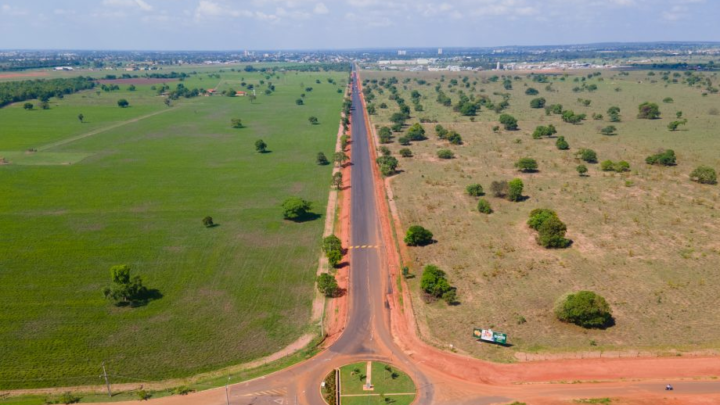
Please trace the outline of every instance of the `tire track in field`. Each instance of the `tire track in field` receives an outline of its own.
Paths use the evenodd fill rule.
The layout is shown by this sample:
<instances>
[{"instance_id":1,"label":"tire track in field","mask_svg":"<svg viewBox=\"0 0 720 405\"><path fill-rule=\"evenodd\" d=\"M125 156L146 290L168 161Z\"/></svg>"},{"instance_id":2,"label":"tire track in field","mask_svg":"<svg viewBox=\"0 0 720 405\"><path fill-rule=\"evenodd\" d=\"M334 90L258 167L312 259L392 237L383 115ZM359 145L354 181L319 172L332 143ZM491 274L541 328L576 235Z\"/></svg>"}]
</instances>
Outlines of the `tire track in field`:
<instances>
[{"instance_id":1,"label":"tire track in field","mask_svg":"<svg viewBox=\"0 0 720 405\"><path fill-rule=\"evenodd\" d=\"M35 148L38 151L45 151L49 149L64 145L102 133L133 123L165 113L176 109L182 107L182 106L174 108L169 108L124 121L102 128L98 129L79 135L59 141Z\"/></svg>"}]
</instances>

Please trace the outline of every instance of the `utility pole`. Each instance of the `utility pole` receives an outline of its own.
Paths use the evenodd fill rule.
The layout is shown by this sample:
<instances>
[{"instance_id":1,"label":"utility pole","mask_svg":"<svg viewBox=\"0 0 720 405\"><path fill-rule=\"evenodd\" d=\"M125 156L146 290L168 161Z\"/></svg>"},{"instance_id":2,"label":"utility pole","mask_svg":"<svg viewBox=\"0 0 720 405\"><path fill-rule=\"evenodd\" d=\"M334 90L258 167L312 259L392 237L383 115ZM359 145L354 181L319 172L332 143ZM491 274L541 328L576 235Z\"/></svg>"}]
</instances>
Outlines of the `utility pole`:
<instances>
[{"instance_id":1,"label":"utility pole","mask_svg":"<svg viewBox=\"0 0 720 405\"><path fill-rule=\"evenodd\" d=\"M226 399L227 405L230 405L229 398L229 389L228 387L230 379L230 376L228 376L228 377L225 388L226 394Z\"/></svg>"},{"instance_id":2,"label":"utility pole","mask_svg":"<svg viewBox=\"0 0 720 405\"><path fill-rule=\"evenodd\" d=\"M113 397L112 396L111 388L108 376L106 371L105 362L103 362L102 365L103 373L106 384L109 397Z\"/></svg>"}]
</instances>

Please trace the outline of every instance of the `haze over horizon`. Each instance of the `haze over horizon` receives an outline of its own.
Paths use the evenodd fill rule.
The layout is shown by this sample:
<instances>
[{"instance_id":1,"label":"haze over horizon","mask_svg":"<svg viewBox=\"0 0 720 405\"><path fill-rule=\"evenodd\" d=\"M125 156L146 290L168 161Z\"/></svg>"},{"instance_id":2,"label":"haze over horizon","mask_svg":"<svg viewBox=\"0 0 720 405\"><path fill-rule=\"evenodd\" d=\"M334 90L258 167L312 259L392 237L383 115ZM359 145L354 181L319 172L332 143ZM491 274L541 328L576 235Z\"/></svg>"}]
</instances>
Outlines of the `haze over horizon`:
<instances>
[{"instance_id":1,"label":"haze over horizon","mask_svg":"<svg viewBox=\"0 0 720 405\"><path fill-rule=\"evenodd\" d=\"M705 0L549 0L541 2L526 0L272 0L82 0L66 1L36 0L31 3L21 0L0 0L0 49L81 49L148 50L337 49L368 48L472 47L554 45L613 42L720 41L715 19L720 15L720 2Z\"/></svg>"}]
</instances>

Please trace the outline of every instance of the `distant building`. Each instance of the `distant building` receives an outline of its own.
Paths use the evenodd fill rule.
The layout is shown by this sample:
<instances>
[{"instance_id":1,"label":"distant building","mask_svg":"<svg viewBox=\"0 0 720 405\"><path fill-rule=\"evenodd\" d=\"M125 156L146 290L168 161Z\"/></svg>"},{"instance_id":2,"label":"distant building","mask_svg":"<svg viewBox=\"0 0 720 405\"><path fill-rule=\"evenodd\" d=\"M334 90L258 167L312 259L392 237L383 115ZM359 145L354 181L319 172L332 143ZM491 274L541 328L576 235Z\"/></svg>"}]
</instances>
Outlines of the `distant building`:
<instances>
[{"instance_id":1,"label":"distant building","mask_svg":"<svg viewBox=\"0 0 720 405\"><path fill-rule=\"evenodd\" d=\"M74 69L72 67L68 66L58 66L60 67L55 67L54 70L59 71L73 71Z\"/></svg>"},{"instance_id":2,"label":"distant building","mask_svg":"<svg viewBox=\"0 0 720 405\"><path fill-rule=\"evenodd\" d=\"M443 50L442 48L438 48L438 52L437 53L438 55L442 55L443 54Z\"/></svg>"},{"instance_id":3,"label":"distant building","mask_svg":"<svg viewBox=\"0 0 720 405\"><path fill-rule=\"evenodd\" d=\"M237 91L236 94L236 96L241 96L239 97L246 96L246 92L242 91Z\"/></svg>"},{"instance_id":4,"label":"distant building","mask_svg":"<svg viewBox=\"0 0 720 405\"><path fill-rule=\"evenodd\" d=\"M407 51L405 50L398 50L398 56L402 56L407 54Z\"/></svg>"}]
</instances>

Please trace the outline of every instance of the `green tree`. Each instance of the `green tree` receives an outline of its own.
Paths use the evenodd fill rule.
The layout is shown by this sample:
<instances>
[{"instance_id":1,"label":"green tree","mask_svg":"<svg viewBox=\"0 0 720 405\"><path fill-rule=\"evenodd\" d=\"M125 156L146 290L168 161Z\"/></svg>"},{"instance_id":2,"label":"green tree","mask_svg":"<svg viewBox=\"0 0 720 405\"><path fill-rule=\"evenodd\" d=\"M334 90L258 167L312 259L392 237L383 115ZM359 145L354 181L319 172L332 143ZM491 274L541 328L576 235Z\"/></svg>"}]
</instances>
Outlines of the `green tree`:
<instances>
[{"instance_id":1,"label":"green tree","mask_svg":"<svg viewBox=\"0 0 720 405\"><path fill-rule=\"evenodd\" d=\"M411 141L409 137L407 136L403 136L399 138L398 137L398 142L401 144L399 145L408 146L411 144Z\"/></svg>"},{"instance_id":2,"label":"green tree","mask_svg":"<svg viewBox=\"0 0 720 405\"><path fill-rule=\"evenodd\" d=\"M129 102L125 99L121 99L117 101L118 106L122 108L125 108L129 106Z\"/></svg>"},{"instance_id":3,"label":"green tree","mask_svg":"<svg viewBox=\"0 0 720 405\"><path fill-rule=\"evenodd\" d=\"M569 145L567 141L565 140L564 136L559 136L556 142L556 147L560 150L567 150L569 149Z\"/></svg>"},{"instance_id":4,"label":"green tree","mask_svg":"<svg viewBox=\"0 0 720 405\"><path fill-rule=\"evenodd\" d=\"M717 184L717 174L714 168L706 166L701 165L694 170L690 175L691 180L698 183L703 184Z\"/></svg>"},{"instance_id":5,"label":"green tree","mask_svg":"<svg viewBox=\"0 0 720 405\"><path fill-rule=\"evenodd\" d=\"M595 151L590 149L586 149L584 148L579 150L576 154L580 159L588 163L597 163L597 155Z\"/></svg>"},{"instance_id":6,"label":"green tree","mask_svg":"<svg viewBox=\"0 0 720 405\"><path fill-rule=\"evenodd\" d=\"M507 196L508 200L516 202L521 201L523 197L522 194L524 185L521 179L516 178L508 182L508 192Z\"/></svg>"},{"instance_id":7,"label":"green tree","mask_svg":"<svg viewBox=\"0 0 720 405\"><path fill-rule=\"evenodd\" d=\"M84 116L81 112L78 116L78 120L82 123L84 122Z\"/></svg>"},{"instance_id":8,"label":"green tree","mask_svg":"<svg viewBox=\"0 0 720 405\"><path fill-rule=\"evenodd\" d=\"M319 122L318 118L314 116L312 116L308 118L309 123L312 125L317 125Z\"/></svg>"},{"instance_id":9,"label":"green tree","mask_svg":"<svg viewBox=\"0 0 720 405\"><path fill-rule=\"evenodd\" d=\"M615 135L616 135L617 129L616 127L611 125L612 126L607 126L603 128L600 130L601 134L608 136Z\"/></svg>"},{"instance_id":10,"label":"green tree","mask_svg":"<svg viewBox=\"0 0 720 405\"><path fill-rule=\"evenodd\" d=\"M302 219L304 217L308 214L311 208L311 203L305 200L298 197L290 197L283 202L281 206L283 210L283 216L285 219L294 220Z\"/></svg>"},{"instance_id":11,"label":"green tree","mask_svg":"<svg viewBox=\"0 0 720 405\"><path fill-rule=\"evenodd\" d=\"M131 277L131 270L129 266L125 265L112 266L110 270L111 279L113 283L113 287L106 287L103 291L105 298L114 301L116 305L133 304L142 300L147 296L148 290L143 284L141 277L137 276Z\"/></svg>"},{"instance_id":12,"label":"green tree","mask_svg":"<svg viewBox=\"0 0 720 405\"><path fill-rule=\"evenodd\" d=\"M672 166L676 165L676 156L674 150L661 150L659 153L646 157L646 163L652 165Z\"/></svg>"},{"instance_id":13,"label":"green tree","mask_svg":"<svg viewBox=\"0 0 720 405\"><path fill-rule=\"evenodd\" d=\"M443 159L452 159L454 158L454 154L451 150L445 149L441 149L437 151L437 154L438 158Z\"/></svg>"},{"instance_id":14,"label":"green tree","mask_svg":"<svg viewBox=\"0 0 720 405\"><path fill-rule=\"evenodd\" d=\"M418 123L416 123L409 128L407 132L407 136L413 141L421 141L427 139L425 135L425 129Z\"/></svg>"},{"instance_id":15,"label":"green tree","mask_svg":"<svg viewBox=\"0 0 720 405\"><path fill-rule=\"evenodd\" d=\"M341 166L347 161L349 160L349 156L340 150L339 152L335 152L333 156L333 161L334 161L336 165Z\"/></svg>"},{"instance_id":16,"label":"green tree","mask_svg":"<svg viewBox=\"0 0 720 405\"><path fill-rule=\"evenodd\" d=\"M609 305L603 297L591 291L578 291L580 292L564 295L558 300L555 306L555 314L558 319L563 322L572 323L585 328L603 328L611 325L613 321L612 312Z\"/></svg>"},{"instance_id":17,"label":"green tree","mask_svg":"<svg viewBox=\"0 0 720 405\"><path fill-rule=\"evenodd\" d=\"M536 109L540 109L545 107L546 102L545 98L536 98L530 101L530 107Z\"/></svg>"},{"instance_id":18,"label":"green tree","mask_svg":"<svg viewBox=\"0 0 720 405\"><path fill-rule=\"evenodd\" d=\"M441 298L444 294L453 289L447 280L446 273L434 265L428 265L424 267L421 279L420 288L426 293L436 298Z\"/></svg>"},{"instance_id":19,"label":"green tree","mask_svg":"<svg viewBox=\"0 0 720 405\"><path fill-rule=\"evenodd\" d=\"M202 219L202 222L204 226L209 228L214 226L213 218L209 216L207 216Z\"/></svg>"},{"instance_id":20,"label":"green tree","mask_svg":"<svg viewBox=\"0 0 720 405\"><path fill-rule=\"evenodd\" d=\"M518 128L518 124L517 119L516 119L512 116L508 114L502 114L499 118L499 122L504 126L505 130L517 130Z\"/></svg>"},{"instance_id":21,"label":"green tree","mask_svg":"<svg viewBox=\"0 0 720 405\"><path fill-rule=\"evenodd\" d=\"M379 165L381 173L385 176L389 176L395 174L397 167L399 164L398 160L392 156L381 156L376 159L376 163Z\"/></svg>"},{"instance_id":22,"label":"green tree","mask_svg":"<svg viewBox=\"0 0 720 405\"><path fill-rule=\"evenodd\" d=\"M484 191L482 186L479 184L471 184L466 187L466 191L469 196L479 197L484 195Z\"/></svg>"},{"instance_id":23,"label":"green tree","mask_svg":"<svg viewBox=\"0 0 720 405\"><path fill-rule=\"evenodd\" d=\"M566 225L556 216L547 218L539 227L538 230L539 234L537 240L538 244L546 248L564 248L569 246L571 242L567 239L564 238L567 230Z\"/></svg>"},{"instance_id":24,"label":"green tree","mask_svg":"<svg viewBox=\"0 0 720 405\"><path fill-rule=\"evenodd\" d=\"M336 189L340 189L342 185L343 179L343 177L342 172L338 171L333 174L332 179L332 184Z\"/></svg>"},{"instance_id":25,"label":"green tree","mask_svg":"<svg viewBox=\"0 0 720 405\"><path fill-rule=\"evenodd\" d=\"M266 153L267 151L267 144L262 140L260 139L255 142L255 148L258 153Z\"/></svg>"},{"instance_id":26,"label":"green tree","mask_svg":"<svg viewBox=\"0 0 720 405\"><path fill-rule=\"evenodd\" d=\"M242 119L234 118L236 119L231 119L231 124L232 128L243 128L243 126Z\"/></svg>"},{"instance_id":27,"label":"green tree","mask_svg":"<svg viewBox=\"0 0 720 405\"><path fill-rule=\"evenodd\" d=\"M478 203L477 208L480 213L489 214L491 214L493 211L490 204L486 199L482 198L478 200Z\"/></svg>"},{"instance_id":28,"label":"green tree","mask_svg":"<svg viewBox=\"0 0 720 405\"><path fill-rule=\"evenodd\" d=\"M34 106L32 103L26 102L28 103L24 103L23 108L26 110L31 110L35 107Z\"/></svg>"},{"instance_id":29,"label":"green tree","mask_svg":"<svg viewBox=\"0 0 720 405\"><path fill-rule=\"evenodd\" d=\"M296 102L296 105L300 106L304 105L304 100L303 102L302 98L298 98L300 99L296 99L295 104Z\"/></svg>"},{"instance_id":30,"label":"green tree","mask_svg":"<svg viewBox=\"0 0 720 405\"><path fill-rule=\"evenodd\" d=\"M509 189L508 182L504 180L500 181L494 181L492 182L490 187L491 191L495 197L502 198L506 197L508 193Z\"/></svg>"},{"instance_id":31,"label":"green tree","mask_svg":"<svg viewBox=\"0 0 720 405\"><path fill-rule=\"evenodd\" d=\"M536 89L531 87L527 89L526 88L525 94L531 96L539 94L539 91Z\"/></svg>"},{"instance_id":32,"label":"green tree","mask_svg":"<svg viewBox=\"0 0 720 405\"><path fill-rule=\"evenodd\" d=\"M576 168L577 171L580 176L583 177L587 175L588 169L585 165L578 165Z\"/></svg>"},{"instance_id":33,"label":"green tree","mask_svg":"<svg viewBox=\"0 0 720 405\"><path fill-rule=\"evenodd\" d=\"M538 209L534 209L530 214L528 222L527 221L528 226L537 231L544 222L548 219L552 217L558 217L555 211L548 209L540 208Z\"/></svg>"},{"instance_id":34,"label":"green tree","mask_svg":"<svg viewBox=\"0 0 720 405\"><path fill-rule=\"evenodd\" d=\"M658 105L654 103L647 102L640 104L639 108L638 119L659 119L661 114Z\"/></svg>"},{"instance_id":35,"label":"green tree","mask_svg":"<svg viewBox=\"0 0 720 405\"><path fill-rule=\"evenodd\" d=\"M329 162L326 156L323 152L318 152L317 156L316 157L316 163L319 165L325 165L329 164Z\"/></svg>"},{"instance_id":36,"label":"green tree","mask_svg":"<svg viewBox=\"0 0 720 405\"><path fill-rule=\"evenodd\" d=\"M409 246L424 246L432 243L433 233L421 226L417 225L412 225L408 230L404 239L404 242Z\"/></svg>"},{"instance_id":37,"label":"green tree","mask_svg":"<svg viewBox=\"0 0 720 405\"><path fill-rule=\"evenodd\" d=\"M338 294L339 288L336 279L333 275L327 273L323 273L318 276L317 281L317 287L320 292L327 297L334 297Z\"/></svg>"},{"instance_id":38,"label":"green tree","mask_svg":"<svg viewBox=\"0 0 720 405\"><path fill-rule=\"evenodd\" d=\"M668 124L668 126L667 126L670 131L675 131L682 125L686 125L687 123L687 119L683 120L677 121L674 121Z\"/></svg>"},{"instance_id":39,"label":"green tree","mask_svg":"<svg viewBox=\"0 0 720 405\"><path fill-rule=\"evenodd\" d=\"M525 172L535 172L538 168L538 164L536 160L528 157L519 159L515 164L515 167L519 169L520 171Z\"/></svg>"},{"instance_id":40,"label":"green tree","mask_svg":"<svg viewBox=\"0 0 720 405\"><path fill-rule=\"evenodd\" d=\"M413 157L413 155L412 151L408 148L403 148L398 151L398 152L402 158L403 157L406 158Z\"/></svg>"},{"instance_id":41,"label":"green tree","mask_svg":"<svg viewBox=\"0 0 720 405\"><path fill-rule=\"evenodd\" d=\"M231 88L224 90L223 93L224 95L228 97L236 97L237 93L237 92L235 89Z\"/></svg>"}]
</instances>

